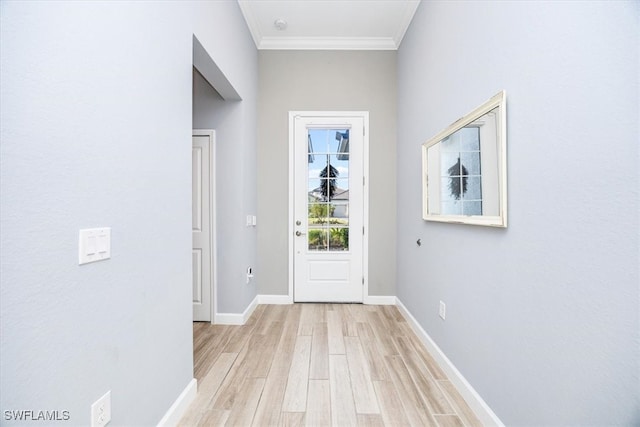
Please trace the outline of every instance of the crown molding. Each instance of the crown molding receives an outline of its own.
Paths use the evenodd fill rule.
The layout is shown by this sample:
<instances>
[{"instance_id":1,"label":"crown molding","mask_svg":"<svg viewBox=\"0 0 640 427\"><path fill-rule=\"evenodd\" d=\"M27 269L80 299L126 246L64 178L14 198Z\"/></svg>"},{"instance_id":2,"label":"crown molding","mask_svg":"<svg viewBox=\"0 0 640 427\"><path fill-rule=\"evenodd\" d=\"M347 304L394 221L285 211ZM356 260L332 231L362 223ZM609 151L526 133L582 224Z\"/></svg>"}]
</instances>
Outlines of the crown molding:
<instances>
[{"instance_id":1,"label":"crown molding","mask_svg":"<svg viewBox=\"0 0 640 427\"><path fill-rule=\"evenodd\" d=\"M420 0L408 2L405 5L403 16L397 32L394 38L394 41L397 47L399 48L405 34L408 29L415 14L420 4Z\"/></svg>"},{"instance_id":2,"label":"crown molding","mask_svg":"<svg viewBox=\"0 0 640 427\"><path fill-rule=\"evenodd\" d=\"M254 41L255 45L259 48L261 40L263 38L256 18L253 13L252 8L248 5L249 1L247 0L237 0L238 4L244 17L250 33Z\"/></svg>"},{"instance_id":3,"label":"crown molding","mask_svg":"<svg viewBox=\"0 0 640 427\"><path fill-rule=\"evenodd\" d=\"M390 37L363 37L359 38L341 37L320 38L314 37L301 37L297 38L293 37L262 37L261 41L257 45L258 49L263 50L398 50L398 44Z\"/></svg>"},{"instance_id":4,"label":"crown molding","mask_svg":"<svg viewBox=\"0 0 640 427\"><path fill-rule=\"evenodd\" d=\"M255 45L260 50L394 50L398 49L416 11L420 4L420 0L404 0L404 9L395 34L383 37L289 37L285 35L276 37L264 35L260 29L260 23L251 4L251 0L236 0L239 6Z\"/></svg>"}]
</instances>

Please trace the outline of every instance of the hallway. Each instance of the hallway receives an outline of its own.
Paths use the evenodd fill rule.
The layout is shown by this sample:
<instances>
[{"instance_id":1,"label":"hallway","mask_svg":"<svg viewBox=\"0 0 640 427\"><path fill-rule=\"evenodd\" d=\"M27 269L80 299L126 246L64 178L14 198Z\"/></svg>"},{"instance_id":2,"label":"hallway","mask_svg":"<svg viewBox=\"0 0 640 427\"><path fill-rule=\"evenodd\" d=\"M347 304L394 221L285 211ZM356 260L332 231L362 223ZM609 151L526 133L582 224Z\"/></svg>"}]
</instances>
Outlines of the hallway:
<instances>
[{"instance_id":1,"label":"hallway","mask_svg":"<svg viewBox=\"0 0 640 427\"><path fill-rule=\"evenodd\" d=\"M198 381L198 395L181 422L181 426L209 425L266 426L270 425L345 426L350 425L373 426L391 425L436 426L477 426L481 424L420 342L396 307L353 304L294 304L290 305L259 305L244 326L229 326L194 323L194 375Z\"/></svg>"}]
</instances>

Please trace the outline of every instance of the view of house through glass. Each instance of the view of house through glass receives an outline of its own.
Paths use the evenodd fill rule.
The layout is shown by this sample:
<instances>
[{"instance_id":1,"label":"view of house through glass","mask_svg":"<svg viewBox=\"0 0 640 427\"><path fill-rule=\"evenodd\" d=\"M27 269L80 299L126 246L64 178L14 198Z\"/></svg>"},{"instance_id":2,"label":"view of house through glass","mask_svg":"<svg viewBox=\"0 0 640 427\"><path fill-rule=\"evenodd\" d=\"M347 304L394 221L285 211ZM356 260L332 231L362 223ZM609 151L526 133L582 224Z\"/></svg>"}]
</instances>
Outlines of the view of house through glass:
<instances>
[{"instance_id":1,"label":"view of house through glass","mask_svg":"<svg viewBox=\"0 0 640 427\"><path fill-rule=\"evenodd\" d=\"M461 129L441 141L441 202L442 214L449 215L482 215L482 202L481 179L480 133L478 126L469 126Z\"/></svg>"},{"instance_id":2,"label":"view of house through glass","mask_svg":"<svg viewBox=\"0 0 640 427\"><path fill-rule=\"evenodd\" d=\"M349 249L349 129L308 129L308 249L315 251L344 251Z\"/></svg>"}]
</instances>

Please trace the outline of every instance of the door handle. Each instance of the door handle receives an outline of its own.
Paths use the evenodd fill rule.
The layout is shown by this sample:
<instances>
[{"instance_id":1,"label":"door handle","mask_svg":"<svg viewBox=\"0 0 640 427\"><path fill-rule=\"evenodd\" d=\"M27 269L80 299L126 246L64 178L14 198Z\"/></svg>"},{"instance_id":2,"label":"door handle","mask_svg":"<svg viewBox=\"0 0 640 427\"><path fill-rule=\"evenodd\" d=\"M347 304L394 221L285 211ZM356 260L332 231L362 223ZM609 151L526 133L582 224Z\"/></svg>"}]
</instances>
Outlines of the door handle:
<instances>
[{"instance_id":1,"label":"door handle","mask_svg":"<svg viewBox=\"0 0 640 427\"><path fill-rule=\"evenodd\" d=\"M295 232L296 236L301 236L307 234L300 231L297 231Z\"/></svg>"}]
</instances>

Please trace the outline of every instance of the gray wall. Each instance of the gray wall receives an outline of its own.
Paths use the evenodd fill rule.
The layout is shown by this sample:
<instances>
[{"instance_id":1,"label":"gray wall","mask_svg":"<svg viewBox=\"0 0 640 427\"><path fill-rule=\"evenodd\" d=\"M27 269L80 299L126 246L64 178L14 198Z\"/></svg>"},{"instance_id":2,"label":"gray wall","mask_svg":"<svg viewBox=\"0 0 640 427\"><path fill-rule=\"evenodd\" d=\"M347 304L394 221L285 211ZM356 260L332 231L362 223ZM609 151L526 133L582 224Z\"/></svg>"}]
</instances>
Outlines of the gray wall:
<instances>
[{"instance_id":1,"label":"gray wall","mask_svg":"<svg viewBox=\"0 0 640 427\"><path fill-rule=\"evenodd\" d=\"M258 292L262 294L287 295L288 289L288 112L292 110L365 110L370 112L369 286L369 295L395 295L395 270L396 106L396 52L306 51L260 51L259 56L258 153Z\"/></svg>"},{"instance_id":2,"label":"gray wall","mask_svg":"<svg viewBox=\"0 0 640 427\"><path fill-rule=\"evenodd\" d=\"M250 266L255 268L256 264L255 253L256 227L246 227L245 219L247 214L256 214L255 145L255 126L247 126L246 123L256 123L256 109L242 108L247 101L225 101L198 72L194 70L193 103L193 129L216 129L216 210L214 217L217 224L217 274L217 313L242 313L255 297L257 292L255 281L246 285L246 269ZM250 138L243 138L243 132L250 134Z\"/></svg>"},{"instance_id":3,"label":"gray wall","mask_svg":"<svg viewBox=\"0 0 640 427\"><path fill-rule=\"evenodd\" d=\"M640 423L638 247L639 243L638 68L640 2L422 2L398 53L398 297L506 425L636 425ZM508 120L509 226L508 230L449 224L429 223L421 221L421 143L503 88L507 90ZM438 300L447 303L447 321L438 319ZM415 239L422 238L422 248L415 246Z\"/></svg>"},{"instance_id":4,"label":"gray wall","mask_svg":"<svg viewBox=\"0 0 640 427\"><path fill-rule=\"evenodd\" d=\"M246 102L236 114L254 123L258 57L236 2L1 2L1 96L0 195L0 285L0 407L3 425L14 424L3 417L6 410L69 410L72 425L89 425L90 404L110 389L112 393L112 425L156 425L192 378L191 215L192 39L194 32ZM112 226L112 259L78 267L78 229L99 226ZM252 153L254 130L235 121L236 142L244 153ZM256 199L251 171L234 174L246 199ZM231 247L238 257L255 250L247 238L243 248Z\"/></svg>"}]
</instances>

